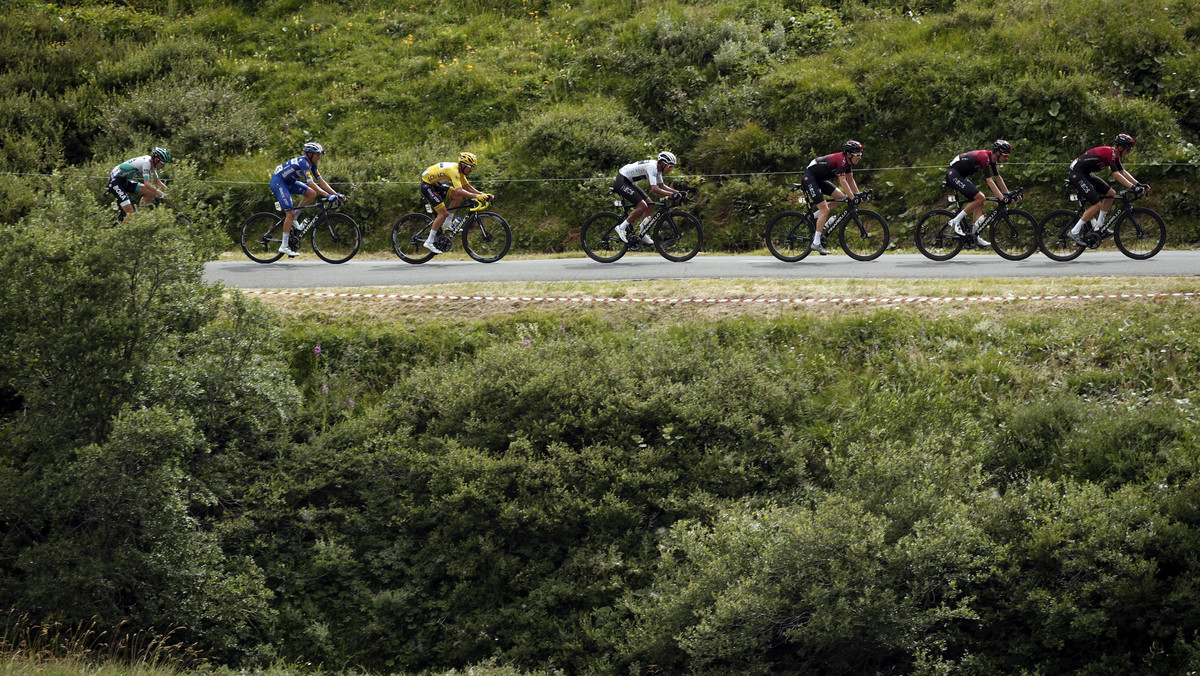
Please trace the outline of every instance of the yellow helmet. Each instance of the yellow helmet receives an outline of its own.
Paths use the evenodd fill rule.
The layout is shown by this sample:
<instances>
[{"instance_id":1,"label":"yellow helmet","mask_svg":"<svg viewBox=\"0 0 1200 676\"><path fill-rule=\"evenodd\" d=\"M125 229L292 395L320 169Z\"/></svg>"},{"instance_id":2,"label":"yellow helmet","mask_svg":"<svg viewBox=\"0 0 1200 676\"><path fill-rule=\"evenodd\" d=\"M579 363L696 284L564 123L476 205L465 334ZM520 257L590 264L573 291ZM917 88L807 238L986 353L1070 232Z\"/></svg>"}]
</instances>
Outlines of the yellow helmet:
<instances>
[{"instance_id":1,"label":"yellow helmet","mask_svg":"<svg viewBox=\"0 0 1200 676\"><path fill-rule=\"evenodd\" d=\"M458 163L473 167L477 165L477 159L475 155L471 153L467 152L461 152L458 158Z\"/></svg>"}]
</instances>

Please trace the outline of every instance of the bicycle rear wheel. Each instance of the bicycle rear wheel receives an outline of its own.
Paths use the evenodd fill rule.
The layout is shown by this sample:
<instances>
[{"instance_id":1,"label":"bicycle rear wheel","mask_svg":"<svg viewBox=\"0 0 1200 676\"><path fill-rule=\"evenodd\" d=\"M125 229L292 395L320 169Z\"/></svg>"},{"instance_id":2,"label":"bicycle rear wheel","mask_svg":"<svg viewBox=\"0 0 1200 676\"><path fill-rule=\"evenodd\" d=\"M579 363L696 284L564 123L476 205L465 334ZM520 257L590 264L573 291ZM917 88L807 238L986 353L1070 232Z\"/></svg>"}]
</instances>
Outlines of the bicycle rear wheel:
<instances>
[{"instance_id":1,"label":"bicycle rear wheel","mask_svg":"<svg viewBox=\"0 0 1200 676\"><path fill-rule=\"evenodd\" d=\"M404 261L411 264L421 264L431 259L435 254L424 246L432 224L432 218L424 214L416 213L410 213L397 220L393 226L391 237L393 251Z\"/></svg>"},{"instance_id":2,"label":"bicycle rear wheel","mask_svg":"<svg viewBox=\"0 0 1200 676\"><path fill-rule=\"evenodd\" d=\"M334 264L344 263L354 257L361 244L361 231L351 217L342 213L326 213L320 217L312 227L310 238L314 251L322 260Z\"/></svg>"},{"instance_id":3,"label":"bicycle rear wheel","mask_svg":"<svg viewBox=\"0 0 1200 676\"><path fill-rule=\"evenodd\" d=\"M1051 212L1045 216L1039 226L1038 235L1038 246L1045 255L1053 260L1060 261L1071 261L1083 253L1084 247L1077 244L1069 238L1068 234L1078 219L1078 214L1072 210L1060 209Z\"/></svg>"},{"instance_id":4,"label":"bicycle rear wheel","mask_svg":"<svg viewBox=\"0 0 1200 676\"><path fill-rule=\"evenodd\" d=\"M282 242L282 219L275 214L267 212L255 213L244 222L241 231L240 244L245 254L252 260L259 263L271 263L279 259L283 254L279 251L279 247Z\"/></svg>"},{"instance_id":5,"label":"bicycle rear wheel","mask_svg":"<svg viewBox=\"0 0 1200 676\"><path fill-rule=\"evenodd\" d=\"M622 216L611 212L600 212L590 217L581 228L581 243L586 254L595 261L603 263L614 262L622 257L627 251L627 244L621 241L616 232L615 227L624 220Z\"/></svg>"},{"instance_id":6,"label":"bicycle rear wheel","mask_svg":"<svg viewBox=\"0 0 1200 676\"><path fill-rule=\"evenodd\" d=\"M702 227L699 218L688 212L670 210L661 217L655 226L653 236L655 249L666 259L673 262L685 262L696 256L700 250L702 243Z\"/></svg>"},{"instance_id":7,"label":"bicycle rear wheel","mask_svg":"<svg viewBox=\"0 0 1200 676\"><path fill-rule=\"evenodd\" d=\"M1037 234L1038 224L1036 218L1023 210L1010 209L993 220L989 227L992 249L1003 258L1015 261L1024 260L1033 254L1038 248L1038 239Z\"/></svg>"},{"instance_id":8,"label":"bicycle rear wheel","mask_svg":"<svg viewBox=\"0 0 1200 676\"><path fill-rule=\"evenodd\" d=\"M956 215L949 210L937 209L926 213L918 222L914 230L914 238L917 249L928 258L935 261L946 261L958 254L963 245L963 241L954 231L950 221Z\"/></svg>"},{"instance_id":9,"label":"bicycle rear wheel","mask_svg":"<svg viewBox=\"0 0 1200 676\"><path fill-rule=\"evenodd\" d=\"M500 260L508 251L511 245L512 238L510 226L500 215L490 212L482 212L467 223L462 233L463 246L468 255L475 260L482 263L491 263Z\"/></svg>"},{"instance_id":10,"label":"bicycle rear wheel","mask_svg":"<svg viewBox=\"0 0 1200 676\"><path fill-rule=\"evenodd\" d=\"M839 233L841 247L851 258L861 261L869 261L878 258L886 249L890 242L890 231L886 222L880 214L866 210L858 210L854 216L844 221Z\"/></svg>"},{"instance_id":11,"label":"bicycle rear wheel","mask_svg":"<svg viewBox=\"0 0 1200 676\"><path fill-rule=\"evenodd\" d=\"M1114 240L1118 248L1128 257L1139 260L1149 259L1158 253L1165 244L1166 236L1165 223L1157 213L1148 208L1138 207L1126 212L1114 226Z\"/></svg>"},{"instance_id":12,"label":"bicycle rear wheel","mask_svg":"<svg viewBox=\"0 0 1200 676\"><path fill-rule=\"evenodd\" d=\"M807 215L798 211L784 211L773 217L767 224L765 235L767 247L773 256L784 262L797 262L806 257L811 251L810 247L814 234L814 225Z\"/></svg>"}]
</instances>

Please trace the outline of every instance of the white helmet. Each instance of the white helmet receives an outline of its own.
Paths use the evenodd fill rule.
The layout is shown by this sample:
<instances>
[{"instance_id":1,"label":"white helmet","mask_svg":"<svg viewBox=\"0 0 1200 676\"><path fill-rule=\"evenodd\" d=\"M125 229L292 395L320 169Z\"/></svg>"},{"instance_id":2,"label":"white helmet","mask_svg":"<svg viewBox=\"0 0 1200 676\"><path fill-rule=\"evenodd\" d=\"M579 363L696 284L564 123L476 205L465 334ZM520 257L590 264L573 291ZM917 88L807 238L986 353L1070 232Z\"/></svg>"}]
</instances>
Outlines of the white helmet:
<instances>
[{"instance_id":1,"label":"white helmet","mask_svg":"<svg viewBox=\"0 0 1200 676\"><path fill-rule=\"evenodd\" d=\"M303 149L303 153L307 154L310 153L325 154L325 151L323 147L320 143L310 141L304 144Z\"/></svg>"},{"instance_id":2,"label":"white helmet","mask_svg":"<svg viewBox=\"0 0 1200 676\"><path fill-rule=\"evenodd\" d=\"M667 164L674 166L677 165L677 160L676 156L672 153L668 151L662 151L658 156L658 161Z\"/></svg>"}]
</instances>

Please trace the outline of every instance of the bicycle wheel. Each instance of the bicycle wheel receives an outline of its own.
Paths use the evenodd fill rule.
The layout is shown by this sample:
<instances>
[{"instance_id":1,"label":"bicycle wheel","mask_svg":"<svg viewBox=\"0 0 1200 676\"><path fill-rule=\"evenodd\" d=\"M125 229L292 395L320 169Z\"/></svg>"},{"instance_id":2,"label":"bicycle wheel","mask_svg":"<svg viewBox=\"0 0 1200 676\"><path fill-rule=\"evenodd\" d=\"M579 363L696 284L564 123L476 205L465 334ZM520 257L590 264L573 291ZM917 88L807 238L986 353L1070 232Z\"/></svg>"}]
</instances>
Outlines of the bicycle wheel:
<instances>
[{"instance_id":1,"label":"bicycle wheel","mask_svg":"<svg viewBox=\"0 0 1200 676\"><path fill-rule=\"evenodd\" d=\"M432 218L424 214L416 213L410 213L397 220L393 226L391 238L393 250L401 260L411 264L421 264L431 259L435 254L424 246L432 224Z\"/></svg>"},{"instance_id":2,"label":"bicycle wheel","mask_svg":"<svg viewBox=\"0 0 1200 676\"><path fill-rule=\"evenodd\" d=\"M1004 259L1016 261L1023 260L1034 254L1038 247L1037 235L1038 223L1035 217L1022 210L1008 209L1005 213L994 219L988 228L993 250Z\"/></svg>"},{"instance_id":3,"label":"bicycle wheel","mask_svg":"<svg viewBox=\"0 0 1200 676\"><path fill-rule=\"evenodd\" d=\"M511 245L512 238L510 226L500 215L490 212L481 212L465 226L462 235L463 248L471 258L482 263L490 263L498 261L507 253Z\"/></svg>"},{"instance_id":4,"label":"bicycle wheel","mask_svg":"<svg viewBox=\"0 0 1200 676\"><path fill-rule=\"evenodd\" d=\"M1139 260L1149 259L1158 253L1165 244L1166 236L1165 223L1157 213L1148 208L1138 207L1126 212L1114 226L1114 240L1118 248L1128 257Z\"/></svg>"},{"instance_id":5,"label":"bicycle wheel","mask_svg":"<svg viewBox=\"0 0 1200 676\"><path fill-rule=\"evenodd\" d=\"M361 244L361 232L354 220L344 213L326 213L313 225L310 237L314 252L324 261L334 264L344 263L354 257Z\"/></svg>"},{"instance_id":6,"label":"bicycle wheel","mask_svg":"<svg viewBox=\"0 0 1200 676\"><path fill-rule=\"evenodd\" d=\"M1078 214L1072 210L1060 209L1051 212L1045 216L1039 225L1038 234L1038 246L1045 255L1053 260L1060 261L1070 261L1082 254L1084 248L1069 238L1068 234L1078 219Z\"/></svg>"},{"instance_id":7,"label":"bicycle wheel","mask_svg":"<svg viewBox=\"0 0 1200 676\"><path fill-rule=\"evenodd\" d=\"M240 243L245 254L252 260L259 263L271 263L279 259L283 254L278 250L282 241L281 218L274 213L262 212L253 215L246 220L242 226Z\"/></svg>"},{"instance_id":8,"label":"bicycle wheel","mask_svg":"<svg viewBox=\"0 0 1200 676\"><path fill-rule=\"evenodd\" d=\"M602 212L593 215L583 225L581 231L581 243L586 254L595 261L603 263L611 263L621 258L627 252L627 244L621 241L615 230L616 226L623 221L623 216L610 212Z\"/></svg>"},{"instance_id":9,"label":"bicycle wheel","mask_svg":"<svg viewBox=\"0 0 1200 676\"><path fill-rule=\"evenodd\" d=\"M854 216L844 221L839 233L841 248L852 258L859 261L869 261L878 258L886 249L890 242L890 230L884 218L878 213L867 210L858 210Z\"/></svg>"},{"instance_id":10,"label":"bicycle wheel","mask_svg":"<svg viewBox=\"0 0 1200 676\"><path fill-rule=\"evenodd\" d=\"M946 261L958 254L963 245L963 240L955 233L949 221L956 215L949 210L937 209L924 214L918 222L914 230L914 238L917 249L926 257L935 261Z\"/></svg>"},{"instance_id":11,"label":"bicycle wheel","mask_svg":"<svg viewBox=\"0 0 1200 676\"><path fill-rule=\"evenodd\" d=\"M703 235L700 219L691 213L671 209L661 217L655 225L653 236L655 249L666 259L673 262L685 262L696 256L701 248Z\"/></svg>"},{"instance_id":12,"label":"bicycle wheel","mask_svg":"<svg viewBox=\"0 0 1200 676\"><path fill-rule=\"evenodd\" d=\"M798 211L784 211L773 217L768 223L766 230L766 243L768 249L774 257L785 262L797 262L808 256L811 251L810 247L814 234L814 225L807 215Z\"/></svg>"}]
</instances>

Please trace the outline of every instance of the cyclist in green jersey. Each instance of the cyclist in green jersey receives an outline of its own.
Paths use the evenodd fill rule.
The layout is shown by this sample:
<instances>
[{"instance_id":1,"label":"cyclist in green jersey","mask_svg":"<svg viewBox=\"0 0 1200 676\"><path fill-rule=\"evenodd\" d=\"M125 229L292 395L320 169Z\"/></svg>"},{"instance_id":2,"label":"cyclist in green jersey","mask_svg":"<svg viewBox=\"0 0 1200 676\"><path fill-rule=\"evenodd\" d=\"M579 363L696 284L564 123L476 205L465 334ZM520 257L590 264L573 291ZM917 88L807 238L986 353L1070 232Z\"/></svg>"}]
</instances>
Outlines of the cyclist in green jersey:
<instances>
[{"instance_id":1,"label":"cyclist in green jersey","mask_svg":"<svg viewBox=\"0 0 1200 676\"><path fill-rule=\"evenodd\" d=\"M132 202L135 197L140 197L140 204L147 204L157 197L166 197L166 185L159 179L158 170L172 161L172 156L164 147L158 146L151 149L147 155L136 157L121 163L111 171L107 191L113 195L126 215L132 215L136 210Z\"/></svg>"}]
</instances>

